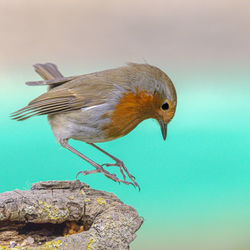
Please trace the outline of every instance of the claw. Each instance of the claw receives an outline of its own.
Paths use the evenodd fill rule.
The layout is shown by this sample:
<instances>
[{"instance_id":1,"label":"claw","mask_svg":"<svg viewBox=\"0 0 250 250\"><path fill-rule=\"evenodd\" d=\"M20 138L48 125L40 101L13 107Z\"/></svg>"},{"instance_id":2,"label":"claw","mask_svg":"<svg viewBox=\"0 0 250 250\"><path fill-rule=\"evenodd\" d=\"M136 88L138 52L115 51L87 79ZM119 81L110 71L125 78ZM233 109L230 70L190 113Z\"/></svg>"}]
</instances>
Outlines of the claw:
<instances>
[{"instance_id":1,"label":"claw","mask_svg":"<svg viewBox=\"0 0 250 250\"><path fill-rule=\"evenodd\" d=\"M140 186L134 181L135 177L129 174L129 173L126 169L123 163L122 162L122 166L117 164L113 164L105 163L107 164L103 164L100 166L104 166L104 165L108 167L111 166L116 166L120 167L120 172L122 173L124 180L120 179L114 174L109 173L109 172L102 168L102 167L97 169L86 171L79 171L76 176L76 180L80 174L84 175L85 176L91 174L98 173L102 173L108 178L114 181L120 183L118 184L123 183L127 185L133 185L136 189L136 186L139 190L140 192ZM129 177L133 182L129 182L125 180L126 177L123 171L123 169L124 169L126 173L127 173Z\"/></svg>"},{"instance_id":2,"label":"claw","mask_svg":"<svg viewBox=\"0 0 250 250\"><path fill-rule=\"evenodd\" d=\"M122 168L122 166L115 164L117 163L113 164L109 163L105 163L100 166L103 166L109 167L112 166L116 166L120 168L120 171L122 175L124 180L126 180L126 176L123 171Z\"/></svg>"},{"instance_id":3,"label":"claw","mask_svg":"<svg viewBox=\"0 0 250 250\"><path fill-rule=\"evenodd\" d=\"M118 184L123 183L127 185L131 185L130 184L134 186L135 185L131 182L130 182L117 178L115 174L113 174L110 176L109 176L105 174L105 176L113 180L114 181L120 183Z\"/></svg>"},{"instance_id":4,"label":"claw","mask_svg":"<svg viewBox=\"0 0 250 250\"><path fill-rule=\"evenodd\" d=\"M120 171L123 177L124 181L126 181L126 177L123 171L123 170L125 171L132 182L130 183L136 188L137 186L140 192L140 187L136 181L135 180L135 176L131 175L128 171L123 162L117 159L116 162L117 163L105 163L100 166L104 166L108 167L112 166L116 166L120 168Z\"/></svg>"},{"instance_id":5,"label":"claw","mask_svg":"<svg viewBox=\"0 0 250 250\"><path fill-rule=\"evenodd\" d=\"M80 174L83 174L85 176L89 174L97 173L101 172L98 170L92 170L88 171L79 171L76 176L76 180Z\"/></svg>"}]
</instances>

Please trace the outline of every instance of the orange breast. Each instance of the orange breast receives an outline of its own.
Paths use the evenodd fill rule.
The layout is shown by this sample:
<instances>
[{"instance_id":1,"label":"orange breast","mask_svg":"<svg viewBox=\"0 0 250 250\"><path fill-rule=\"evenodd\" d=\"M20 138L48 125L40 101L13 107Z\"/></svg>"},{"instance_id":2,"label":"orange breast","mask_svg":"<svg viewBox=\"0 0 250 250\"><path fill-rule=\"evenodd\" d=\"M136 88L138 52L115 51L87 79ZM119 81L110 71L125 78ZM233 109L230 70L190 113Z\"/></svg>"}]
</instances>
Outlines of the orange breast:
<instances>
[{"instance_id":1,"label":"orange breast","mask_svg":"<svg viewBox=\"0 0 250 250\"><path fill-rule=\"evenodd\" d=\"M132 130L141 122L146 119L151 118L157 118L157 112L156 112L159 108L161 104L160 98L158 97L143 91L141 91L136 94L134 93L127 93L122 97L117 105L116 105L112 114L105 114L111 118L111 123L104 125L103 130L109 140L111 140L123 136L127 134Z\"/></svg>"}]
</instances>

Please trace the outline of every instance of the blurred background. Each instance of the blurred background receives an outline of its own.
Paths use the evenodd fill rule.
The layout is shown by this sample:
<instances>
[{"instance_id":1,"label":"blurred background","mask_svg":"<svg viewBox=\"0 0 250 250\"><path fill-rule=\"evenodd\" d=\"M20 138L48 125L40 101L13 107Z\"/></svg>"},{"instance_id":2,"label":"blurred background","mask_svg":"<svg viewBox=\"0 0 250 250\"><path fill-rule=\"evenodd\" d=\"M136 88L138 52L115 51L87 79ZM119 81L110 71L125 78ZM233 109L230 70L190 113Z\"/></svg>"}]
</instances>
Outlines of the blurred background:
<instances>
[{"instance_id":1,"label":"blurred background","mask_svg":"<svg viewBox=\"0 0 250 250\"><path fill-rule=\"evenodd\" d=\"M99 145L114 155L122 159L141 187L141 192L124 185L119 185L98 174L79 178L93 187L115 193L122 201L133 206L145 220L130 248L136 250L204 250L244 250L250 249L250 59L250 1L240 0L180 1L158 0L152 1L132 0L80 1L52 0L16 0L8 1L0 0L0 102L1 106L0 113L0 192L16 189L29 189L31 184L38 181L55 180L74 180L77 171L92 168L88 164L61 147L56 143L45 117L37 117L21 122L10 120L8 115L27 104L31 100L46 91L46 87L27 87L25 81L39 80L39 76L33 70L32 65L36 63L55 62L65 76L88 73L120 66L128 62L148 63L159 67L168 74L176 86L178 97L177 113L168 128L168 138L164 143L158 124L152 120L146 120L127 136L117 140ZM72 141L71 144L83 153L101 164L110 160L83 142Z\"/></svg>"}]
</instances>

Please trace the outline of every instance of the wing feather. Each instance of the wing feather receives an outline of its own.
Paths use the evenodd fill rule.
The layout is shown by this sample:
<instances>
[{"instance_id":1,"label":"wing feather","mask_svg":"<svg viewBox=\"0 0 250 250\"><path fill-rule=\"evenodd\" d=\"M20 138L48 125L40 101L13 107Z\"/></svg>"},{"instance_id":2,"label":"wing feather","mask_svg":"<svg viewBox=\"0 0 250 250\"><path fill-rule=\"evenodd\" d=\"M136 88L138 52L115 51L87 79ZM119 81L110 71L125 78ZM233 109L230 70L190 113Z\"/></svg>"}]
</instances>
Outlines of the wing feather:
<instances>
[{"instance_id":1,"label":"wing feather","mask_svg":"<svg viewBox=\"0 0 250 250\"><path fill-rule=\"evenodd\" d=\"M107 99L109 95L110 91L113 87L109 84L103 84L98 81L92 77L92 80L86 77L82 79L77 79L54 88L43 94L31 101L28 105L23 108L18 110L11 114L11 118L16 120L21 121L36 115L41 115L56 114L80 109L85 107L89 107L100 104L104 103Z\"/></svg>"},{"instance_id":2,"label":"wing feather","mask_svg":"<svg viewBox=\"0 0 250 250\"><path fill-rule=\"evenodd\" d=\"M78 76L72 79L66 78L62 78L65 83L55 87L31 101L27 106L11 114L12 119L23 120L36 115L42 115L55 114L77 110L82 108L86 108L105 103L111 99L117 99L121 93L130 89L129 81L127 75L126 68L119 68ZM47 84L50 80L55 83L61 79L54 79L45 81Z\"/></svg>"}]
</instances>

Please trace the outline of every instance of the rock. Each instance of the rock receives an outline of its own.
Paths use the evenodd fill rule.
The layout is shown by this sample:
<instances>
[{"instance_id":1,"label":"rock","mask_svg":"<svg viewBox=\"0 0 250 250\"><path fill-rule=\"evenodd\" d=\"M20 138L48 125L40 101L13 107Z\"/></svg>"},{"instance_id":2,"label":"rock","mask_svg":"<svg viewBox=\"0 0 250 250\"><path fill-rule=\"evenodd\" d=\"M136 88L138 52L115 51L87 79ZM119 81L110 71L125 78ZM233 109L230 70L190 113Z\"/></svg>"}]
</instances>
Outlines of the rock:
<instances>
[{"instance_id":1,"label":"rock","mask_svg":"<svg viewBox=\"0 0 250 250\"><path fill-rule=\"evenodd\" d=\"M29 236L26 240L27 244L29 244L29 245L34 243L34 238L33 238Z\"/></svg>"},{"instance_id":2,"label":"rock","mask_svg":"<svg viewBox=\"0 0 250 250\"><path fill-rule=\"evenodd\" d=\"M16 248L14 247L18 244L14 241L10 241L10 248Z\"/></svg>"},{"instance_id":3,"label":"rock","mask_svg":"<svg viewBox=\"0 0 250 250\"><path fill-rule=\"evenodd\" d=\"M139 217L135 209L121 202L114 194L102 191L91 189L87 184L77 181L51 181L35 183L31 186L31 190L26 191L16 190L0 194L0 249L5 248L10 246L10 240L17 245L12 244L15 249L88 249L129 249L129 245L136 237L135 233L143 223L143 219Z\"/></svg>"}]
</instances>

